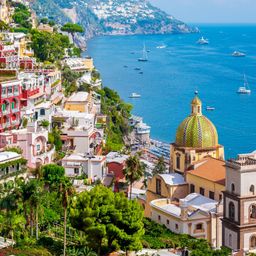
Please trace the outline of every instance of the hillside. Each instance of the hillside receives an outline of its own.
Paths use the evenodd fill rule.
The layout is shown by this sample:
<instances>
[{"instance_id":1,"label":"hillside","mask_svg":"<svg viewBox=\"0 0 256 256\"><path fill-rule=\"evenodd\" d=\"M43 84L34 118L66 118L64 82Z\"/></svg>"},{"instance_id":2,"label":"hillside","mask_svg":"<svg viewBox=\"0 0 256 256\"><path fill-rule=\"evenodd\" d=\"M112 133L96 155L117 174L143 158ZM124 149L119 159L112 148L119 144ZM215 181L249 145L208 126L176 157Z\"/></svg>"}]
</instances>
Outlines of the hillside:
<instances>
[{"instance_id":1,"label":"hillside","mask_svg":"<svg viewBox=\"0 0 256 256\"><path fill-rule=\"evenodd\" d=\"M39 17L48 17L62 23L69 21L80 23L85 29L85 37L89 38L96 35L116 35L139 34L154 34L177 33L186 33L197 32L197 28L193 28L187 25L183 22L176 19L172 16L153 6L148 1L132 0L79 0L75 1L69 0L34 0L32 6Z\"/></svg>"}]
</instances>

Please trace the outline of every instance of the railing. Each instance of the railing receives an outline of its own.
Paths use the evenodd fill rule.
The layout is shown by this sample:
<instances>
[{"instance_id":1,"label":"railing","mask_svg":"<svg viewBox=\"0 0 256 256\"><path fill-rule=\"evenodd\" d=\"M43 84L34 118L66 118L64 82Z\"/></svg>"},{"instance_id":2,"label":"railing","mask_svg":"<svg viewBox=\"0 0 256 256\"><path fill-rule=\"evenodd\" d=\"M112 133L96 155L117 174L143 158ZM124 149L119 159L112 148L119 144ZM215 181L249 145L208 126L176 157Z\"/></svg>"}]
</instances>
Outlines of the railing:
<instances>
[{"instance_id":1,"label":"railing","mask_svg":"<svg viewBox=\"0 0 256 256\"><path fill-rule=\"evenodd\" d=\"M14 108L13 110L12 108L12 113L16 113L20 111L19 110L18 108Z\"/></svg>"},{"instance_id":2,"label":"railing","mask_svg":"<svg viewBox=\"0 0 256 256\"><path fill-rule=\"evenodd\" d=\"M203 229L195 229L194 232L194 234L200 233L204 233L206 231Z\"/></svg>"},{"instance_id":3,"label":"railing","mask_svg":"<svg viewBox=\"0 0 256 256\"><path fill-rule=\"evenodd\" d=\"M3 98L7 98L7 94L2 94L1 97Z\"/></svg>"},{"instance_id":4,"label":"railing","mask_svg":"<svg viewBox=\"0 0 256 256\"><path fill-rule=\"evenodd\" d=\"M18 96L19 95L19 91L14 91L14 96Z\"/></svg>"},{"instance_id":5,"label":"railing","mask_svg":"<svg viewBox=\"0 0 256 256\"><path fill-rule=\"evenodd\" d=\"M10 109L7 109L2 111L3 115L7 115L10 114Z\"/></svg>"}]
</instances>

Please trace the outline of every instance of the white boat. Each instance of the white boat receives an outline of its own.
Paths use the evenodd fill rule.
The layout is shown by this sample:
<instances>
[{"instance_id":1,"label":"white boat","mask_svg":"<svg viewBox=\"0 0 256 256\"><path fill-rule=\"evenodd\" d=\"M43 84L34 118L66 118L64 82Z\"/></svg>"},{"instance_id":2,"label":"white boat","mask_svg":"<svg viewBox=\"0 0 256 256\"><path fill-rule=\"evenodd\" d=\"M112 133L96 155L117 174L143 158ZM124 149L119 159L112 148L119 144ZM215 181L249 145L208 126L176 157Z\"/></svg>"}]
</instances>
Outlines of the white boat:
<instances>
[{"instance_id":1,"label":"white boat","mask_svg":"<svg viewBox=\"0 0 256 256\"><path fill-rule=\"evenodd\" d=\"M147 62L148 60L147 49L146 51L145 43L143 49L142 53L142 57L138 59L138 61L143 62Z\"/></svg>"},{"instance_id":2,"label":"white boat","mask_svg":"<svg viewBox=\"0 0 256 256\"><path fill-rule=\"evenodd\" d=\"M198 44L203 45L209 44L209 40L204 38L203 35L197 42Z\"/></svg>"},{"instance_id":3,"label":"white boat","mask_svg":"<svg viewBox=\"0 0 256 256\"><path fill-rule=\"evenodd\" d=\"M245 53L237 51L234 51L232 54L233 57L244 57L247 55Z\"/></svg>"},{"instance_id":4,"label":"white boat","mask_svg":"<svg viewBox=\"0 0 256 256\"><path fill-rule=\"evenodd\" d=\"M163 49L166 48L166 45L160 45L155 48L159 49Z\"/></svg>"},{"instance_id":5,"label":"white boat","mask_svg":"<svg viewBox=\"0 0 256 256\"><path fill-rule=\"evenodd\" d=\"M206 109L208 111L214 111L215 109L215 107L207 106Z\"/></svg>"},{"instance_id":6,"label":"white boat","mask_svg":"<svg viewBox=\"0 0 256 256\"><path fill-rule=\"evenodd\" d=\"M244 86L239 87L239 88L237 92L239 94L251 94L251 90L250 90L245 74L244 76Z\"/></svg>"},{"instance_id":7,"label":"white boat","mask_svg":"<svg viewBox=\"0 0 256 256\"><path fill-rule=\"evenodd\" d=\"M142 96L140 94L133 92L135 93L133 93L128 97L131 98L140 98Z\"/></svg>"}]
</instances>

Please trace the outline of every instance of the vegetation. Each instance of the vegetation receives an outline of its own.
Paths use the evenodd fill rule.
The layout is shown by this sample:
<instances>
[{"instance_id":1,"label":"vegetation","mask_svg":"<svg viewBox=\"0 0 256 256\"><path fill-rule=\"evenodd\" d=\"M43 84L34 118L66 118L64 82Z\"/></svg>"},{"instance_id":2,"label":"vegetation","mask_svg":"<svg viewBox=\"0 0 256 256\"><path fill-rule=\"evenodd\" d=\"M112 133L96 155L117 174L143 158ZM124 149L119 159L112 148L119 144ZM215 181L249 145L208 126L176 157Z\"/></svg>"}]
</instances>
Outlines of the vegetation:
<instances>
[{"instance_id":1,"label":"vegetation","mask_svg":"<svg viewBox=\"0 0 256 256\"><path fill-rule=\"evenodd\" d=\"M89 192L84 192L78 195L73 201L70 212L70 219L73 226L74 227L90 235L87 238L90 247L98 251L98 255L102 255L107 252L112 252L118 249L126 251L138 250L142 248L140 239L144 232L142 220L143 218L143 212L137 201L128 200L123 193L114 193L109 189L100 185L94 188Z\"/></svg>"},{"instance_id":2,"label":"vegetation","mask_svg":"<svg viewBox=\"0 0 256 256\"><path fill-rule=\"evenodd\" d=\"M21 3L13 3L14 9L15 7L14 13L12 17L15 23L19 25L19 29L22 29L27 32L31 29L32 26L30 21L31 15L31 14L27 7Z\"/></svg>"},{"instance_id":3,"label":"vegetation","mask_svg":"<svg viewBox=\"0 0 256 256\"><path fill-rule=\"evenodd\" d=\"M84 29L78 24L67 22L69 23L64 24L64 26L60 29L63 31L70 33L72 37L72 38L74 42L74 34L77 33L83 33L84 31Z\"/></svg>"},{"instance_id":4,"label":"vegetation","mask_svg":"<svg viewBox=\"0 0 256 256\"><path fill-rule=\"evenodd\" d=\"M152 173L153 175L166 173L166 165L164 161L164 157L162 156L160 157L159 157L157 162L154 168Z\"/></svg>"},{"instance_id":5,"label":"vegetation","mask_svg":"<svg viewBox=\"0 0 256 256\"><path fill-rule=\"evenodd\" d=\"M64 57L65 53L65 48L69 48L70 44L68 36L63 35L59 33L53 32L55 33L51 33L43 31L39 31L35 29L31 31L31 36L32 42L31 46L34 51L36 56L39 60L43 62L46 61L54 62L60 60Z\"/></svg>"},{"instance_id":6,"label":"vegetation","mask_svg":"<svg viewBox=\"0 0 256 256\"><path fill-rule=\"evenodd\" d=\"M126 167L123 171L126 179L129 183L130 185L130 200L132 197L132 187L134 182L139 180L143 177L145 169L145 165L141 162L139 157L138 154L134 154L136 155L131 155L126 161Z\"/></svg>"},{"instance_id":7,"label":"vegetation","mask_svg":"<svg viewBox=\"0 0 256 256\"><path fill-rule=\"evenodd\" d=\"M117 92L107 87L103 87L105 88L95 91L101 95L101 105L102 113L108 115L108 120L106 130L106 134L107 138L105 147L105 151L120 151L124 146L124 137L128 135L130 128L128 124L128 119L131 115L132 105L124 102L120 97Z\"/></svg>"},{"instance_id":8,"label":"vegetation","mask_svg":"<svg viewBox=\"0 0 256 256\"><path fill-rule=\"evenodd\" d=\"M176 234L172 232L164 226L156 223L150 220L151 219L144 218L145 233L142 238L143 239L142 243L145 248L157 249L170 248L187 248L191 252L191 256L230 256L230 250L224 247L220 250L212 250L209 244L206 240L202 239L197 239L185 234Z\"/></svg>"},{"instance_id":9,"label":"vegetation","mask_svg":"<svg viewBox=\"0 0 256 256\"><path fill-rule=\"evenodd\" d=\"M55 146L55 150L58 152L61 151L62 147L62 143L60 135L60 130L56 127L54 127L52 131L48 133L48 141L50 144Z\"/></svg>"}]
</instances>

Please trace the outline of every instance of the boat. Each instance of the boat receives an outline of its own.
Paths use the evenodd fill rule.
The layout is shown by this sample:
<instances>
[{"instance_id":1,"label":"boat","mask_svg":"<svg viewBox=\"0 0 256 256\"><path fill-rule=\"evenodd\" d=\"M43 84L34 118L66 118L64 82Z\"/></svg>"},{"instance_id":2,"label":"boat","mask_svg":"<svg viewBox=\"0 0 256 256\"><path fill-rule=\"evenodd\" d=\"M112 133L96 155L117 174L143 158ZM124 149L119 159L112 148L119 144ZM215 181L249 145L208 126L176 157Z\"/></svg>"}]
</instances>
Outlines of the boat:
<instances>
[{"instance_id":1,"label":"boat","mask_svg":"<svg viewBox=\"0 0 256 256\"><path fill-rule=\"evenodd\" d=\"M204 38L203 35L197 42L198 44L203 45L209 44L209 40Z\"/></svg>"},{"instance_id":2,"label":"boat","mask_svg":"<svg viewBox=\"0 0 256 256\"><path fill-rule=\"evenodd\" d=\"M234 51L232 54L233 57L244 57L247 55L245 53L237 51Z\"/></svg>"},{"instance_id":3,"label":"boat","mask_svg":"<svg viewBox=\"0 0 256 256\"><path fill-rule=\"evenodd\" d=\"M143 71L140 71L139 74L143 74Z\"/></svg>"},{"instance_id":4,"label":"boat","mask_svg":"<svg viewBox=\"0 0 256 256\"><path fill-rule=\"evenodd\" d=\"M240 87L239 88L237 92L239 94L251 94L251 89L250 91L249 85L247 81L245 74L244 76L244 85Z\"/></svg>"},{"instance_id":5,"label":"boat","mask_svg":"<svg viewBox=\"0 0 256 256\"><path fill-rule=\"evenodd\" d=\"M130 54L135 54L135 52L130 52Z\"/></svg>"},{"instance_id":6,"label":"boat","mask_svg":"<svg viewBox=\"0 0 256 256\"><path fill-rule=\"evenodd\" d=\"M208 111L214 111L215 109L215 107L207 106L206 109Z\"/></svg>"},{"instance_id":7,"label":"boat","mask_svg":"<svg viewBox=\"0 0 256 256\"><path fill-rule=\"evenodd\" d=\"M141 70L141 68L137 67L133 69L137 71Z\"/></svg>"},{"instance_id":8,"label":"boat","mask_svg":"<svg viewBox=\"0 0 256 256\"><path fill-rule=\"evenodd\" d=\"M138 61L143 62L147 62L148 60L147 49L146 51L145 43L143 49L142 53L142 57L138 59Z\"/></svg>"},{"instance_id":9,"label":"boat","mask_svg":"<svg viewBox=\"0 0 256 256\"><path fill-rule=\"evenodd\" d=\"M134 92L128 97L131 98L140 98L142 96L139 94Z\"/></svg>"},{"instance_id":10,"label":"boat","mask_svg":"<svg viewBox=\"0 0 256 256\"><path fill-rule=\"evenodd\" d=\"M158 49L162 49L166 48L166 45L162 45L155 47Z\"/></svg>"},{"instance_id":11,"label":"boat","mask_svg":"<svg viewBox=\"0 0 256 256\"><path fill-rule=\"evenodd\" d=\"M128 66L126 65L122 66L125 68L128 68Z\"/></svg>"}]
</instances>

